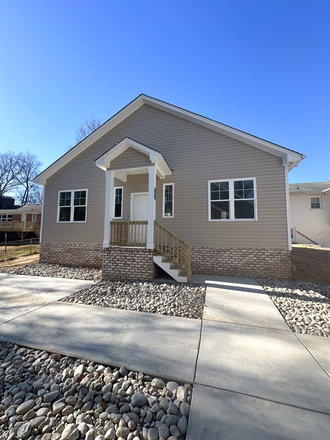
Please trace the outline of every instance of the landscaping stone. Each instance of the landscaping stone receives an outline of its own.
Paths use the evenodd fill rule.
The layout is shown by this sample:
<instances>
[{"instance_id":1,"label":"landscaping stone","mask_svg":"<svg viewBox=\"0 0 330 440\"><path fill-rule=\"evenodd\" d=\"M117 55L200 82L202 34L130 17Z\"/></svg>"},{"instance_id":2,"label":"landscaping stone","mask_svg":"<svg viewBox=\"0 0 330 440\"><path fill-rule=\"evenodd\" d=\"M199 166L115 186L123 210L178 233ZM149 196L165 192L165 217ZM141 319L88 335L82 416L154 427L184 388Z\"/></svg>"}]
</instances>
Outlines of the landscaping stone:
<instances>
[{"instance_id":1,"label":"landscaping stone","mask_svg":"<svg viewBox=\"0 0 330 440\"><path fill-rule=\"evenodd\" d=\"M83 280L99 280L101 277L101 271L99 269L78 267L68 267L55 264L42 263L38 263L38 264L22 266L17 268L9 269L0 269L0 273L4 273L20 275L39 276L45 277L60 278L65 278Z\"/></svg>"},{"instance_id":2,"label":"landscaping stone","mask_svg":"<svg viewBox=\"0 0 330 440\"><path fill-rule=\"evenodd\" d=\"M154 283L156 282L107 282L103 281L60 300L66 302L104 307L109 307L128 310L197 319L202 319L206 289L205 285ZM166 385L156 377L156 384L152 386L158 388L162 388ZM119 373L125 377L125 370Z\"/></svg>"},{"instance_id":3,"label":"landscaping stone","mask_svg":"<svg viewBox=\"0 0 330 440\"><path fill-rule=\"evenodd\" d=\"M167 383L160 377L155 378L141 372L133 372L123 365L119 368L101 365L86 359L75 359L57 354L50 354L41 350L36 350L0 341L0 440L141 440L165 440L169 438L184 439L190 407L189 402L181 402L177 397L186 396L188 401L192 394L192 388L190 384Z\"/></svg>"},{"instance_id":4,"label":"landscaping stone","mask_svg":"<svg viewBox=\"0 0 330 440\"><path fill-rule=\"evenodd\" d=\"M326 337L330 337L330 286L323 286L312 283L304 282L298 282L282 281L271 279L262 279L258 281L266 291L293 332L305 334L309 334Z\"/></svg>"}]
</instances>

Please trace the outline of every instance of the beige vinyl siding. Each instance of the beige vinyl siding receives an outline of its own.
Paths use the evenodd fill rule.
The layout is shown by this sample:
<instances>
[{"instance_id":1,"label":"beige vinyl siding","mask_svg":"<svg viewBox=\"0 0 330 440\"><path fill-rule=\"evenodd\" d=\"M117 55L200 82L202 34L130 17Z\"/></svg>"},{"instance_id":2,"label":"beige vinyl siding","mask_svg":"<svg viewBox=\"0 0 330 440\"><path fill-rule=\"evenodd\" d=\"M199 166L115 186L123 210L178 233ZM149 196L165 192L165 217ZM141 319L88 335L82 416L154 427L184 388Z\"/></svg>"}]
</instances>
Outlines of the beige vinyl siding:
<instances>
[{"instance_id":1,"label":"beige vinyl siding","mask_svg":"<svg viewBox=\"0 0 330 440\"><path fill-rule=\"evenodd\" d=\"M153 165L150 160L149 156L135 149L130 147L115 159L111 163L111 169L116 170L126 168L135 168L148 166Z\"/></svg>"},{"instance_id":2,"label":"beige vinyl siding","mask_svg":"<svg viewBox=\"0 0 330 440\"><path fill-rule=\"evenodd\" d=\"M45 199L45 211L43 241L60 242L77 242L102 243L105 196L105 172L96 167L94 161L125 137L129 137L162 153L174 173L163 180L157 179L157 202L156 213L157 221L193 246L252 248L280 248L287 249L286 207L285 198L285 176L282 159L228 137L147 105L144 105L47 180ZM208 222L208 180L249 178L256 177L258 221ZM58 190L84 189L88 188L87 222L83 224L57 224L56 219ZM146 192L148 187L148 174L129 176L127 182L116 181L115 186L124 186L124 219L129 220L130 200L130 192ZM162 218L163 183L175 183L175 218ZM145 162L143 153L130 151L129 149L114 161L116 166L131 167Z\"/></svg>"}]
</instances>

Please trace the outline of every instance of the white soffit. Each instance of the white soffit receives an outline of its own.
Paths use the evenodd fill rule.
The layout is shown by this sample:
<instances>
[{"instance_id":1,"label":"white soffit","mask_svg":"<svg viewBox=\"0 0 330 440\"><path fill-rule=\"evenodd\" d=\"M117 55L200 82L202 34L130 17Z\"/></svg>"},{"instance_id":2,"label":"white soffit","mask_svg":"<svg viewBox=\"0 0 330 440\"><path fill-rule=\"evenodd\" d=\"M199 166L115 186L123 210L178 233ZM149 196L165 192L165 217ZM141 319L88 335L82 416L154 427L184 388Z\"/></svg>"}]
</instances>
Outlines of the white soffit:
<instances>
[{"instance_id":1,"label":"white soffit","mask_svg":"<svg viewBox=\"0 0 330 440\"><path fill-rule=\"evenodd\" d=\"M283 164L292 163L289 168L296 166L306 156L269 142L207 118L145 95L140 95L134 100L112 117L86 138L62 156L34 179L33 182L39 184L44 185L49 177L72 160L101 137L145 104L149 105L158 109L172 114L220 133L282 158Z\"/></svg>"},{"instance_id":2,"label":"white soffit","mask_svg":"<svg viewBox=\"0 0 330 440\"><path fill-rule=\"evenodd\" d=\"M133 148L148 156L151 162L155 165L158 177L163 179L168 175L172 173L170 168L164 158L162 154L140 143L129 138L125 138L117 144L99 158L95 160L95 165L105 171L109 169L111 170L111 161L112 161L129 148ZM143 168L136 168L121 170L115 170L117 174L122 173L122 175L126 175L126 182L127 178L127 174L137 174L143 172L148 172L147 166Z\"/></svg>"}]
</instances>

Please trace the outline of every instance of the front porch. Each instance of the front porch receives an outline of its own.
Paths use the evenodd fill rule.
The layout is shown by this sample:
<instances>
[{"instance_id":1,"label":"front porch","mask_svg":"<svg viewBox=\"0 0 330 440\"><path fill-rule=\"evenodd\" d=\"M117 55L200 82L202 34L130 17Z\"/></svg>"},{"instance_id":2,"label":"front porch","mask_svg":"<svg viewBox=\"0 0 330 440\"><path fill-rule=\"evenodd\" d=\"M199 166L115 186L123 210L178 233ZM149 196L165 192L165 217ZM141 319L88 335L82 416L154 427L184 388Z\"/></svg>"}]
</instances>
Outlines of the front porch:
<instances>
[{"instance_id":1,"label":"front porch","mask_svg":"<svg viewBox=\"0 0 330 440\"><path fill-rule=\"evenodd\" d=\"M191 274L191 246L189 245L155 221L153 223L153 249L147 248L148 226L148 221L110 221L110 246L104 249L103 257L106 261L111 254L111 264L108 260L108 265L113 274L109 274L111 278L118 278L122 265L128 266L134 264L130 272L134 271L137 261L131 261L131 254L138 254L140 260L144 249L147 256L152 255L152 263L150 258L144 261L144 265L149 264L158 266L179 282L189 282ZM150 268L147 272L149 277L151 273L155 276L154 269ZM107 273L106 263L103 263L103 270ZM125 277L130 270L125 267ZM146 267L141 267L142 272L146 270ZM120 252L119 248L123 248Z\"/></svg>"},{"instance_id":2,"label":"front porch","mask_svg":"<svg viewBox=\"0 0 330 440\"><path fill-rule=\"evenodd\" d=\"M105 172L105 198L103 256L104 277L113 279L121 276L126 278L129 273L133 278L134 268L138 264L135 258L137 254L143 259L144 265L149 264L149 268L143 277L151 279L157 265L178 281L186 282L190 280L190 246L156 222L156 185L157 179L164 179L172 174L172 171L161 153L129 138L125 138L94 162L96 165ZM143 274L146 270L141 264L139 269ZM131 272L126 270L131 265ZM133 252L133 248L141 249ZM118 247L124 248L119 252ZM139 187L138 182L142 182Z\"/></svg>"}]
</instances>

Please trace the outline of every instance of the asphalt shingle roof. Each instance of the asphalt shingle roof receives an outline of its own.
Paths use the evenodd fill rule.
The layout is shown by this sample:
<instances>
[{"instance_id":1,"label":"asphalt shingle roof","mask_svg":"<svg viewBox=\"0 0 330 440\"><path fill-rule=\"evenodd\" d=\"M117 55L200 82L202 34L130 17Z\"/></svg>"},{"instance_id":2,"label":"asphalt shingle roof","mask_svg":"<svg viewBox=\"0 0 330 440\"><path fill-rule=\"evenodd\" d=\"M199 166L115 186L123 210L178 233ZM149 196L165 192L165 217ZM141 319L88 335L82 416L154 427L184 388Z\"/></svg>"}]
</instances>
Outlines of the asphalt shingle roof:
<instances>
[{"instance_id":1,"label":"asphalt shingle roof","mask_svg":"<svg viewBox=\"0 0 330 440\"><path fill-rule=\"evenodd\" d=\"M299 183L289 184L289 189L290 193L320 193L325 190L330 188L330 181L325 181L327 182L317 182L303 183Z\"/></svg>"}]
</instances>

